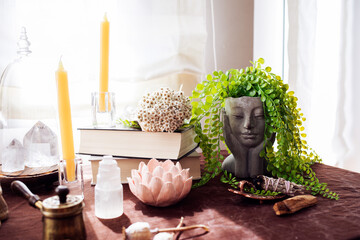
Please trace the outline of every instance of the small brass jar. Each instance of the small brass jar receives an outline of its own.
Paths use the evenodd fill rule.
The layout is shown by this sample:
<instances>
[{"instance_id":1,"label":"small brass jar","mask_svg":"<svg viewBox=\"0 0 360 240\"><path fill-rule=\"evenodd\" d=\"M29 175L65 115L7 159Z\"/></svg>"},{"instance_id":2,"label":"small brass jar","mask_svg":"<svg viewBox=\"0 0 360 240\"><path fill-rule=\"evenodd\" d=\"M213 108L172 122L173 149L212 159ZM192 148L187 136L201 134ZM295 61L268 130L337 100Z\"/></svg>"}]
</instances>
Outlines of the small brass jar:
<instances>
[{"instance_id":1,"label":"small brass jar","mask_svg":"<svg viewBox=\"0 0 360 240\"><path fill-rule=\"evenodd\" d=\"M66 188L59 188L63 186L59 186L56 190L58 195L46 199L42 202L42 206L41 211L43 215L43 239L86 239L86 233L82 214L82 210L84 206L83 200L81 196L77 195L66 195L70 191Z\"/></svg>"},{"instance_id":2,"label":"small brass jar","mask_svg":"<svg viewBox=\"0 0 360 240\"><path fill-rule=\"evenodd\" d=\"M81 195L68 195L69 189L63 185L58 186L56 189L57 196L50 197L41 202L39 196L35 195L29 190L25 184L17 180L12 182L11 187L14 192L18 192L29 201L30 205L41 210L43 217L43 240L63 240L63 239L80 240L86 239L86 233L82 213L84 207L83 198Z\"/></svg>"}]
</instances>

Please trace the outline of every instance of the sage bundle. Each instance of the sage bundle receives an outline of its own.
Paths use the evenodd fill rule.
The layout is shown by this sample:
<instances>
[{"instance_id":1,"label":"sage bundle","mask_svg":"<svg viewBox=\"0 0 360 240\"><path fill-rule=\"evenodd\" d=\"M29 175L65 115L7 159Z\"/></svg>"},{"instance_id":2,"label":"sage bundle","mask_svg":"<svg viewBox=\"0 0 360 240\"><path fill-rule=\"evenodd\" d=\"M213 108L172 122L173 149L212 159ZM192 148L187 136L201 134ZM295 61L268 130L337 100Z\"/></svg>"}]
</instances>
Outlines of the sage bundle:
<instances>
[{"instance_id":1,"label":"sage bundle","mask_svg":"<svg viewBox=\"0 0 360 240\"><path fill-rule=\"evenodd\" d=\"M294 194L296 193L303 194L305 190L305 187L296 183L288 181L283 178L274 178L263 175L259 175L261 176L257 176L255 182L254 182L256 187L259 188L259 187L265 190L266 191L280 192L287 195L292 196L296 195Z\"/></svg>"}]
</instances>

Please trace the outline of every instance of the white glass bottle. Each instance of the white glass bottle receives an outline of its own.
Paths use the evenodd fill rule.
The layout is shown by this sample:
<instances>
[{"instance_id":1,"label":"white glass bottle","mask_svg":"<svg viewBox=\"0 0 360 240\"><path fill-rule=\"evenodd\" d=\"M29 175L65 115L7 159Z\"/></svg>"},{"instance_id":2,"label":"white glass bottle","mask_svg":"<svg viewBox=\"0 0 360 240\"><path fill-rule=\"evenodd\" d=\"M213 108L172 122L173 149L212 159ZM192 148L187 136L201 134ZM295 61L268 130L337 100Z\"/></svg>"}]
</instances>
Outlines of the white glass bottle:
<instances>
[{"instance_id":1,"label":"white glass bottle","mask_svg":"<svg viewBox=\"0 0 360 240\"><path fill-rule=\"evenodd\" d=\"M97 182L95 188L95 214L98 218L107 219L115 218L121 216L123 213L123 188L121 182L120 173L120 169L117 165L116 161L110 156L104 156L102 161L100 162L99 167L97 178Z\"/></svg>"}]
</instances>

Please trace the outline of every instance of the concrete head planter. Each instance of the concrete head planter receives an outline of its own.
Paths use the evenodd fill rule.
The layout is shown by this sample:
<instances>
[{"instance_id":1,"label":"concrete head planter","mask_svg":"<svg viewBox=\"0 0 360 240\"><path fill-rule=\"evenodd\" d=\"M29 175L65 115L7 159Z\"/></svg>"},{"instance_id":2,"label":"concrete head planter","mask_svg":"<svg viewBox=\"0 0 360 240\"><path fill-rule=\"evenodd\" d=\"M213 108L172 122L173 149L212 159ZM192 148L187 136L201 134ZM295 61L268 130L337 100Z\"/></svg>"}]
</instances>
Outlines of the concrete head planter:
<instances>
[{"instance_id":1,"label":"concrete head planter","mask_svg":"<svg viewBox=\"0 0 360 240\"><path fill-rule=\"evenodd\" d=\"M242 96L244 97L234 98L230 97L225 99L225 108L222 113L223 119L223 135L225 139L225 142L232 154L226 158L222 164L222 168L240 178L254 177L258 175L262 175L267 173L266 168L266 160L258 155L262 151L264 144L264 140L265 120L263 106L260 97L252 97Z\"/></svg>"},{"instance_id":2,"label":"concrete head planter","mask_svg":"<svg viewBox=\"0 0 360 240\"><path fill-rule=\"evenodd\" d=\"M327 197L338 199L337 194L332 192L327 188L325 183L320 183L310 165L322 160L307 144L302 123L305 119L297 105L297 99L292 91L288 91L289 86L283 83L281 77L271 72L271 67L262 67L264 60L260 59L244 69L231 69L227 72L215 71L207 76L205 80L198 84L191 97L192 111L192 117L190 123L194 125L197 136L194 140L199 143L205 162L204 173L200 181L192 185L195 187L203 185L223 171L221 181L229 184L233 187L238 187L239 178L246 178L258 175L267 175L275 177L280 177L298 184L306 186L311 189L313 194L320 194ZM224 159L220 141L224 141L230 151L230 156ZM276 148L273 143L276 137Z\"/></svg>"}]
</instances>

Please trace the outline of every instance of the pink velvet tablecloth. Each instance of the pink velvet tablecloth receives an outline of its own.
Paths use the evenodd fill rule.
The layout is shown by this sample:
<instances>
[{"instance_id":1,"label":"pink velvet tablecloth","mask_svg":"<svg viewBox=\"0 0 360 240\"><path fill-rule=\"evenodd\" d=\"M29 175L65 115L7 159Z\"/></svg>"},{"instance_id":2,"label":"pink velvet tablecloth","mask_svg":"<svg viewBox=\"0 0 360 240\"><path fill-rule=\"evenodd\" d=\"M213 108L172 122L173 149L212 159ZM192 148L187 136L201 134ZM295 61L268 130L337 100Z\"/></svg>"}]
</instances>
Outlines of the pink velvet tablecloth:
<instances>
[{"instance_id":1,"label":"pink velvet tablecloth","mask_svg":"<svg viewBox=\"0 0 360 240\"><path fill-rule=\"evenodd\" d=\"M273 201L260 204L259 201L243 198L228 191L228 185L222 184L218 178L212 180L206 185L192 190L188 196L176 205L164 208L158 208L145 205L132 195L127 185L124 185L124 214L119 218L108 220L98 219L94 214L94 187L90 185L91 172L89 165L85 166L85 207L83 213L87 235L88 239L110 240L115 239L121 239L122 226L127 227L131 224L140 221L149 222L152 227L166 228L176 226L183 215L185 225L204 224L210 227L210 232L206 234L201 230L193 230L180 235L178 239L313 239L360 239L360 174L321 164L315 164L313 168L321 182L327 182L330 189L339 193L340 199L336 201L318 197L318 204L314 206L300 211L292 215L276 216L272 208L275 202ZM5 185L3 195L9 207L9 218L3 222L0 228L0 239L42 239L42 213L28 205L27 201L13 193ZM43 199L55 194L53 187L38 186L29 188Z\"/></svg>"}]
</instances>

